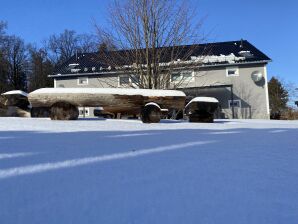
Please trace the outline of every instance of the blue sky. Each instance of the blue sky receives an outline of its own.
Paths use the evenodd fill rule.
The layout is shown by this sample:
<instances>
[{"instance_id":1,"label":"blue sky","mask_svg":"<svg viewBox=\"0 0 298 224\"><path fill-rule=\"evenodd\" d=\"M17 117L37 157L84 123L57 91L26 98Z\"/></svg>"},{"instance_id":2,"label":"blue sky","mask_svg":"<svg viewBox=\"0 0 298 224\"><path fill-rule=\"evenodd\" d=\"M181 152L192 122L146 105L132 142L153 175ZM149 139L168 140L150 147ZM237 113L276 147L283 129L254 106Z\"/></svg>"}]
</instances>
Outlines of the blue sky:
<instances>
[{"instance_id":1,"label":"blue sky","mask_svg":"<svg viewBox=\"0 0 298 224\"><path fill-rule=\"evenodd\" d=\"M261 0L218 0L214 1L210 0L191 0L198 9L200 17L207 16L204 25L204 32L209 33L208 37L209 41L224 41L246 39L274 60L268 67L268 72L269 76L275 75L280 77L286 81L295 83L298 87L298 72L296 68L298 64L298 1L292 0L277 1ZM94 32L93 19L100 23L105 23L109 0L29 0L25 1L15 0L0 0L1 9L0 20L8 21L8 33L20 36L27 42L35 43L39 44L44 39L54 33L59 33L66 29L72 29L80 33L89 32Z\"/></svg>"}]
</instances>

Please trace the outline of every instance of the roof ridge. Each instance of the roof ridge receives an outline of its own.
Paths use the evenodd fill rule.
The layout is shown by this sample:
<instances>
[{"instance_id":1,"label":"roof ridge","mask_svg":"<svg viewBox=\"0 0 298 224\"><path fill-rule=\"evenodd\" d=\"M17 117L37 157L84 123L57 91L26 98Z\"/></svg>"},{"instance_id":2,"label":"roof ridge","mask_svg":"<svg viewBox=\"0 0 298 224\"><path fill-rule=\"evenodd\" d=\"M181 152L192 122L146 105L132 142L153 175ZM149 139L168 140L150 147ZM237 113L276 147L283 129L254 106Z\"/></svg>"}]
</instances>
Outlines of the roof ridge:
<instances>
[{"instance_id":1,"label":"roof ridge","mask_svg":"<svg viewBox=\"0 0 298 224\"><path fill-rule=\"evenodd\" d=\"M212 42L200 43L188 44L180 45L166 46L158 47L159 49L162 48L181 47L185 47L198 46L215 45L222 44L234 43L238 43L242 41L245 42L249 43L250 42L245 39L239 39L241 40L226 41ZM134 49L122 49L118 50L113 50L107 52L112 52L127 51L136 50ZM82 52L78 54L98 54L99 52L100 51L96 51L94 52ZM140 48L142 49L137 49L139 50L143 50L146 48Z\"/></svg>"}]
</instances>

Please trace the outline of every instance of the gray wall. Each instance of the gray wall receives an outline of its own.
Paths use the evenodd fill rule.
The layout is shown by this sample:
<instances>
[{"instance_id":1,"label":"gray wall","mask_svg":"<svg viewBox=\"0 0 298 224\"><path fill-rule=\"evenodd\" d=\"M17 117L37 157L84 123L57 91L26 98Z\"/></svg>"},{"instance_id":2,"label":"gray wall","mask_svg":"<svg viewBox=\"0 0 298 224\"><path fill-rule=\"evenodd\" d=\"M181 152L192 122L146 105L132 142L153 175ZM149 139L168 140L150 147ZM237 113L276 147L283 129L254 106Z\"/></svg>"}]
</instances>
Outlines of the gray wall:
<instances>
[{"instance_id":1,"label":"gray wall","mask_svg":"<svg viewBox=\"0 0 298 224\"><path fill-rule=\"evenodd\" d=\"M117 87L118 85L118 77L116 76L106 77L108 76L101 76L97 77L91 76L84 76L86 75L80 77L87 77L88 79L88 85L78 85L78 77L65 77L57 79L57 78L54 80L55 84L55 88L61 88L59 87L70 88L102 88Z\"/></svg>"},{"instance_id":2,"label":"gray wall","mask_svg":"<svg viewBox=\"0 0 298 224\"><path fill-rule=\"evenodd\" d=\"M240 118L269 119L269 104L267 84L267 74L266 65L243 65L241 66L236 66L239 70L239 76L235 76L227 77L226 72L226 67L216 68L207 68L198 70L194 72L194 81L189 83L183 87L185 88L196 87L212 86L217 85L233 85L234 98L235 100L240 99L241 101L241 108L235 108L235 117ZM231 98L231 93L229 88L226 89L218 89L200 90L197 95L202 96L209 96L216 97L220 102L222 109L224 113L227 118L232 118L232 112L229 107L228 102ZM262 73L264 77L264 79L256 84L251 77L252 73L258 71Z\"/></svg>"},{"instance_id":3,"label":"gray wall","mask_svg":"<svg viewBox=\"0 0 298 224\"><path fill-rule=\"evenodd\" d=\"M182 83L180 87L185 88L186 93L193 96L208 96L217 98L220 102L220 105L223 113L221 117L232 118L232 111L229 107L228 101L231 99L231 92L229 88L213 89L189 89L187 88L221 85L233 85L234 100L241 99L241 108L235 108L235 117L238 118L269 119L269 106L267 84L267 72L265 64L251 64L249 65L229 66L232 67L238 67L239 71L239 76L235 76L227 77L226 72L226 67L209 67L192 70L187 70L193 72L193 80ZM118 76L97 76L99 77L89 76L84 76L81 77L88 77L88 85L78 85L78 77L71 77L55 78L55 87L76 88L99 88L118 87ZM264 78L262 81L256 84L251 78L251 74L257 70L263 74ZM94 110L90 108L90 116Z\"/></svg>"}]
</instances>

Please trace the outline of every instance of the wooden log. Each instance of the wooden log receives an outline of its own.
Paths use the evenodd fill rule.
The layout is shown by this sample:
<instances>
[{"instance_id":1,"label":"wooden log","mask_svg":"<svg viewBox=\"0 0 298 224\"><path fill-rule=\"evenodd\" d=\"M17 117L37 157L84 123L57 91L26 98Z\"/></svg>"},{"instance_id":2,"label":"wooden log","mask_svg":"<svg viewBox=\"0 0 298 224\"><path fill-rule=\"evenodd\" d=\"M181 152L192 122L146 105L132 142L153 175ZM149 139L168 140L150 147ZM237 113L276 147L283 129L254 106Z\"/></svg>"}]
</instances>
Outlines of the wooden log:
<instances>
[{"instance_id":1,"label":"wooden log","mask_svg":"<svg viewBox=\"0 0 298 224\"><path fill-rule=\"evenodd\" d=\"M30 117L30 112L28 110L24 110L18 107L14 106L8 106L6 107L0 107L0 117Z\"/></svg>"},{"instance_id":2,"label":"wooden log","mask_svg":"<svg viewBox=\"0 0 298 224\"><path fill-rule=\"evenodd\" d=\"M141 110L147 103L152 102L156 103L164 109L170 109L183 110L185 103L185 94L180 91L158 90L117 89L85 88L80 88L72 89L62 88L60 89L43 89L35 91L29 94L29 101L33 107L50 107L56 103L61 101L66 102L78 107L103 107L104 111L114 114L120 113L124 115L136 115L141 113Z\"/></svg>"},{"instance_id":3,"label":"wooden log","mask_svg":"<svg viewBox=\"0 0 298 224\"><path fill-rule=\"evenodd\" d=\"M142 110L141 115L141 119L143 123L159 123L161 119L161 112L160 108L154 105L146 105Z\"/></svg>"},{"instance_id":4,"label":"wooden log","mask_svg":"<svg viewBox=\"0 0 298 224\"><path fill-rule=\"evenodd\" d=\"M7 115L7 108L8 110L7 106L6 106L1 102L5 102L1 100L4 98L1 99L1 96L0 98L0 117L6 117Z\"/></svg>"},{"instance_id":5,"label":"wooden log","mask_svg":"<svg viewBox=\"0 0 298 224\"><path fill-rule=\"evenodd\" d=\"M115 118L115 114L105 111L101 109L94 109L94 116L106 118Z\"/></svg>"},{"instance_id":6,"label":"wooden log","mask_svg":"<svg viewBox=\"0 0 298 224\"><path fill-rule=\"evenodd\" d=\"M22 95L18 94L10 94L6 95L2 95L0 99L0 101L3 105L8 106L15 106L19 108L24 110L28 110L28 107L30 104L28 100L27 96Z\"/></svg>"},{"instance_id":7,"label":"wooden log","mask_svg":"<svg viewBox=\"0 0 298 224\"><path fill-rule=\"evenodd\" d=\"M30 117L30 114L28 106L29 106L29 102L26 96L25 96L18 94L10 94L6 95L1 95L0 98L0 117Z\"/></svg>"},{"instance_id":8,"label":"wooden log","mask_svg":"<svg viewBox=\"0 0 298 224\"><path fill-rule=\"evenodd\" d=\"M50 108L46 107L32 107L30 113L31 113L31 117L36 118L45 118L50 117Z\"/></svg>"},{"instance_id":9,"label":"wooden log","mask_svg":"<svg viewBox=\"0 0 298 224\"><path fill-rule=\"evenodd\" d=\"M194 100L190 101L185 108L186 113L189 117L189 122L195 122L212 123L214 120L214 114L216 110L218 107L218 102L216 99L212 98L202 97L203 98L198 97L196 101L196 97Z\"/></svg>"},{"instance_id":10,"label":"wooden log","mask_svg":"<svg viewBox=\"0 0 298 224\"><path fill-rule=\"evenodd\" d=\"M57 102L51 107L50 112L50 118L53 120L74 120L78 119L79 113L79 111L77 107L67 102Z\"/></svg>"}]
</instances>

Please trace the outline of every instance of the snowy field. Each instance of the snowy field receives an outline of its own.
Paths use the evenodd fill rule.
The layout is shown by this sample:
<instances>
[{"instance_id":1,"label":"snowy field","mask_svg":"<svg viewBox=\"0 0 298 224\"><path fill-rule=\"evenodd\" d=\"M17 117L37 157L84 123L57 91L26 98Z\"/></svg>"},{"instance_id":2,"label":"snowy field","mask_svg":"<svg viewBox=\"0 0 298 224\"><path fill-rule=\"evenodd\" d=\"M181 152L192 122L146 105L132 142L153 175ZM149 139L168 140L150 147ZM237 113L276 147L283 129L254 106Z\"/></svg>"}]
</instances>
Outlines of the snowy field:
<instances>
[{"instance_id":1,"label":"snowy field","mask_svg":"<svg viewBox=\"0 0 298 224\"><path fill-rule=\"evenodd\" d=\"M114 224L121 223L140 224L165 223L169 224L196 223L259 223L269 224L279 223L294 224L298 223L298 121L219 120L212 124L202 124L168 121L163 121L159 124L144 124L136 120L101 120L51 121L47 119L11 118L0 118L0 223L6 224L95 223Z\"/></svg>"}]
</instances>

